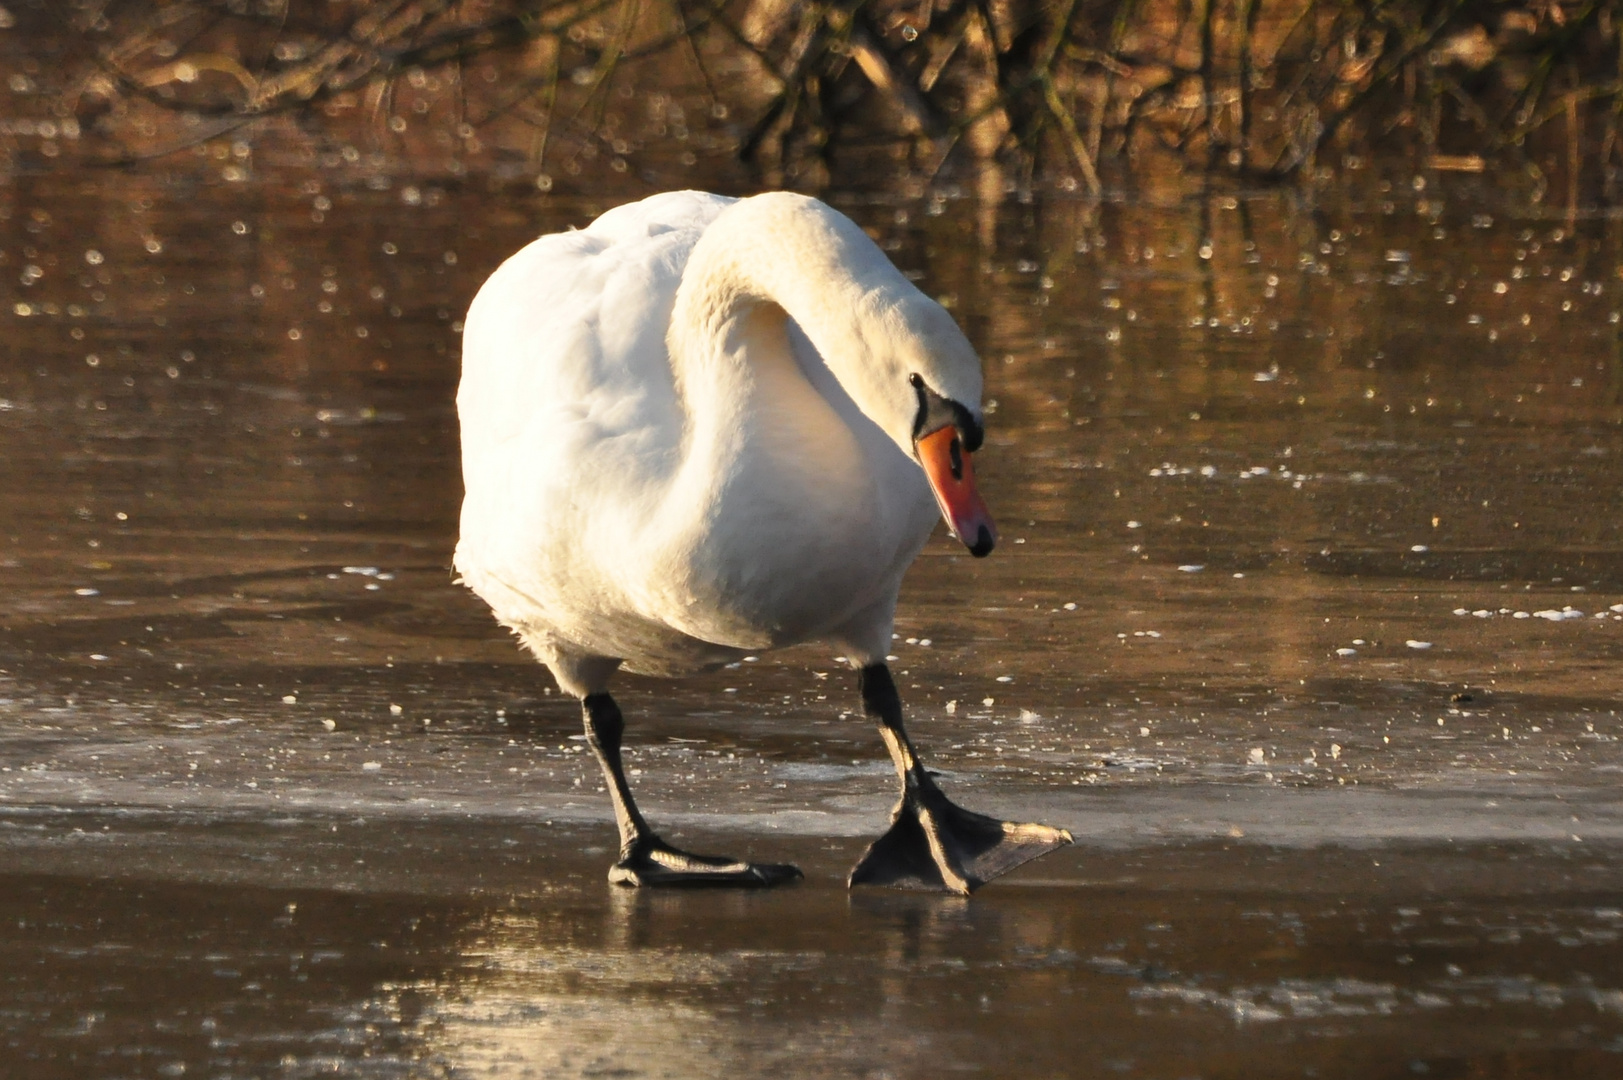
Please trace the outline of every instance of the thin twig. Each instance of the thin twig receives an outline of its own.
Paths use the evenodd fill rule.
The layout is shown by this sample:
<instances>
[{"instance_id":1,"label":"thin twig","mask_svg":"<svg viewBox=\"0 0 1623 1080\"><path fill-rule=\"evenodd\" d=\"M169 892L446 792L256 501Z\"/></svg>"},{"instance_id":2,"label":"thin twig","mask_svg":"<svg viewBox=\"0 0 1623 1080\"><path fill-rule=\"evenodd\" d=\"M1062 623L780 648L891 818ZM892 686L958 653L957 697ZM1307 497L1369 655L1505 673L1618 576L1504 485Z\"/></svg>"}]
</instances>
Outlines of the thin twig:
<instances>
[{"instance_id":1,"label":"thin twig","mask_svg":"<svg viewBox=\"0 0 1623 1080\"><path fill-rule=\"evenodd\" d=\"M1090 195L1096 197L1100 195L1102 188L1094 162L1069 110L1065 106L1056 89L1052 77L1045 73L1041 81L1048 109L1059 126L1082 173L1084 183Z\"/></svg>"}]
</instances>

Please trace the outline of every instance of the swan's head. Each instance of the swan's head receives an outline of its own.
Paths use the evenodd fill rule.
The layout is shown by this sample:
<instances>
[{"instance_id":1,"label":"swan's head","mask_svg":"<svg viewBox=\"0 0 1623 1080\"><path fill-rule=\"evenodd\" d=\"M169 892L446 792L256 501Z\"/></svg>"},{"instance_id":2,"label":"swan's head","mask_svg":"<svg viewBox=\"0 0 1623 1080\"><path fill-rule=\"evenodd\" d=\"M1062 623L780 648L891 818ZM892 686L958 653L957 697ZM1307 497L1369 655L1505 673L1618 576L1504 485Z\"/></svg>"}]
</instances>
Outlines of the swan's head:
<instances>
[{"instance_id":1,"label":"swan's head","mask_svg":"<svg viewBox=\"0 0 1623 1080\"><path fill-rule=\"evenodd\" d=\"M996 529L990 514L976 487L970 455L982 444L983 430L980 420L958 401L944 397L931 389L922 376L915 373L911 378L918 400L913 439L914 455L923 468L945 519L955 536L978 558L991 553L996 541Z\"/></svg>"},{"instance_id":2,"label":"swan's head","mask_svg":"<svg viewBox=\"0 0 1623 1080\"><path fill-rule=\"evenodd\" d=\"M921 464L950 530L977 557L985 557L995 546L997 529L976 487L970 456L983 442L982 377L979 358L950 315L934 301L915 291L913 296L893 306L879 322L887 328L886 342L875 350L866 374L867 414L880 423L895 442Z\"/></svg>"}]
</instances>

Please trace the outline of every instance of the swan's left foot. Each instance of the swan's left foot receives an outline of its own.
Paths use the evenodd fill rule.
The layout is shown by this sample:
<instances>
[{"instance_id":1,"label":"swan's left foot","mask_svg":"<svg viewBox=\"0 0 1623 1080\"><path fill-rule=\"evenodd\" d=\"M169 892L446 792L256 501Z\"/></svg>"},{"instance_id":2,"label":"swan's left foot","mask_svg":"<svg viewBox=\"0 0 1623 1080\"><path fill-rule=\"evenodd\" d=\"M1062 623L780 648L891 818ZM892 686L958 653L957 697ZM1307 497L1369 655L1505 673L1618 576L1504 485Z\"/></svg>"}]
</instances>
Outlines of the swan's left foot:
<instances>
[{"instance_id":1,"label":"swan's left foot","mask_svg":"<svg viewBox=\"0 0 1623 1080\"><path fill-rule=\"evenodd\" d=\"M947 799L924 768L903 727L900 699L887 667L880 662L863 668L858 676L865 713L877 723L902 783L902 798L893 811L892 828L869 848L850 874L849 885L866 884L945 891L966 895L993 879L1073 841L1070 832L1043 825L1006 822L964 810Z\"/></svg>"},{"instance_id":2,"label":"swan's left foot","mask_svg":"<svg viewBox=\"0 0 1623 1080\"><path fill-rule=\"evenodd\" d=\"M697 855L674 848L656 836L650 835L638 840L608 872L611 883L628 886L699 886L761 888L800 880L803 875L796 866L785 864L755 864L723 857Z\"/></svg>"},{"instance_id":3,"label":"swan's left foot","mask_svg":"<svg viewBox=\"0 0 1623 1080\"><path fill-rule=\"evenodd\" d=\"M850 873L849 886L862 884L953 892L966 896L983 884L1049 852L1073 842L1070 832L1038 824L1005 822L957 807L933 783L923 787L910 786L893 812L893 827L872 844Z\"/></svg>"}]
</instances>

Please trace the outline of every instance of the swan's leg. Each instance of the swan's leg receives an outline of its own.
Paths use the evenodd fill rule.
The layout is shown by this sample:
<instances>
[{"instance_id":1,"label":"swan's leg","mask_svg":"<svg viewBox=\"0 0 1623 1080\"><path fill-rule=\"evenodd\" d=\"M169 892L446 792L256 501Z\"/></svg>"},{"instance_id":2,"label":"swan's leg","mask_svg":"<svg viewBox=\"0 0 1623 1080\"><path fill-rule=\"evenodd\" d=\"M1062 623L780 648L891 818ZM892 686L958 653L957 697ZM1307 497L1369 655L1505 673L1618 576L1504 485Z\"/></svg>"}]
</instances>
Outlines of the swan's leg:
<instances>
[{"instance_id":1,"label":"swan's leg","mask_svg":"<svg viewBox=\"0 0 1623 1080\"><path fill-rule=\"evenodd\" d=\"M662 885L768 886L801 878L801 872L795 866L778 864L753 864L729 858L696 855L671 847L654 833L635 805L622 765L621 752L624 721L618 706L608 693L597 692L582 699L586 738L601 765L612 799L621 840L620 859L609 871L610 882L631 886Z\"/></svg>"},{"instance_id":2,"label":"swan's leg","mask_svg":"<svg viewBox=\"0 0 1623 1080\"><path fill-rule=\"evenodd\" d=\"M981 885L1029 861L1072 842L1069 832L1041 825L1005 822L965 810L949 801L920 762L903 726L901 702L887 666L878 662L860 670L859 683L865 713L876 722L901 779L902 795L893 812L893 827L870 847L851 872L849 883L949 891L966 895Z\"/></svg>"}]
</instances>

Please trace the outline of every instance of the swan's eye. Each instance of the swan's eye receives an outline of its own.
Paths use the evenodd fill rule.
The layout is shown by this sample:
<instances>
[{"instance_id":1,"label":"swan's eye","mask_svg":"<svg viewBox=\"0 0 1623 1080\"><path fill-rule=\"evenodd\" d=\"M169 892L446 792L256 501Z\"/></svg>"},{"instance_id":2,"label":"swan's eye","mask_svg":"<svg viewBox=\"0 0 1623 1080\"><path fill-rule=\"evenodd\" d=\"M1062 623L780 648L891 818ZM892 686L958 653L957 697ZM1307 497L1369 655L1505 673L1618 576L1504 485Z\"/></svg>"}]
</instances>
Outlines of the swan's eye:
<instances>
[{"instance_id":1,"label":"swan's eye","mask_svg":"<svg viewBox=\"0 0 1623 1080\"><path fill-rule=\"evenodd\" d=\"M915 419L913 433L915 440L944 427L953 427L962 443L960 454L964 451L973 452L979 448L983 437L980 425L963 405L936 392L925 383L921 376L915 373L908 376L918 398L918 411Z\"/></svg>"}]
</instances>

